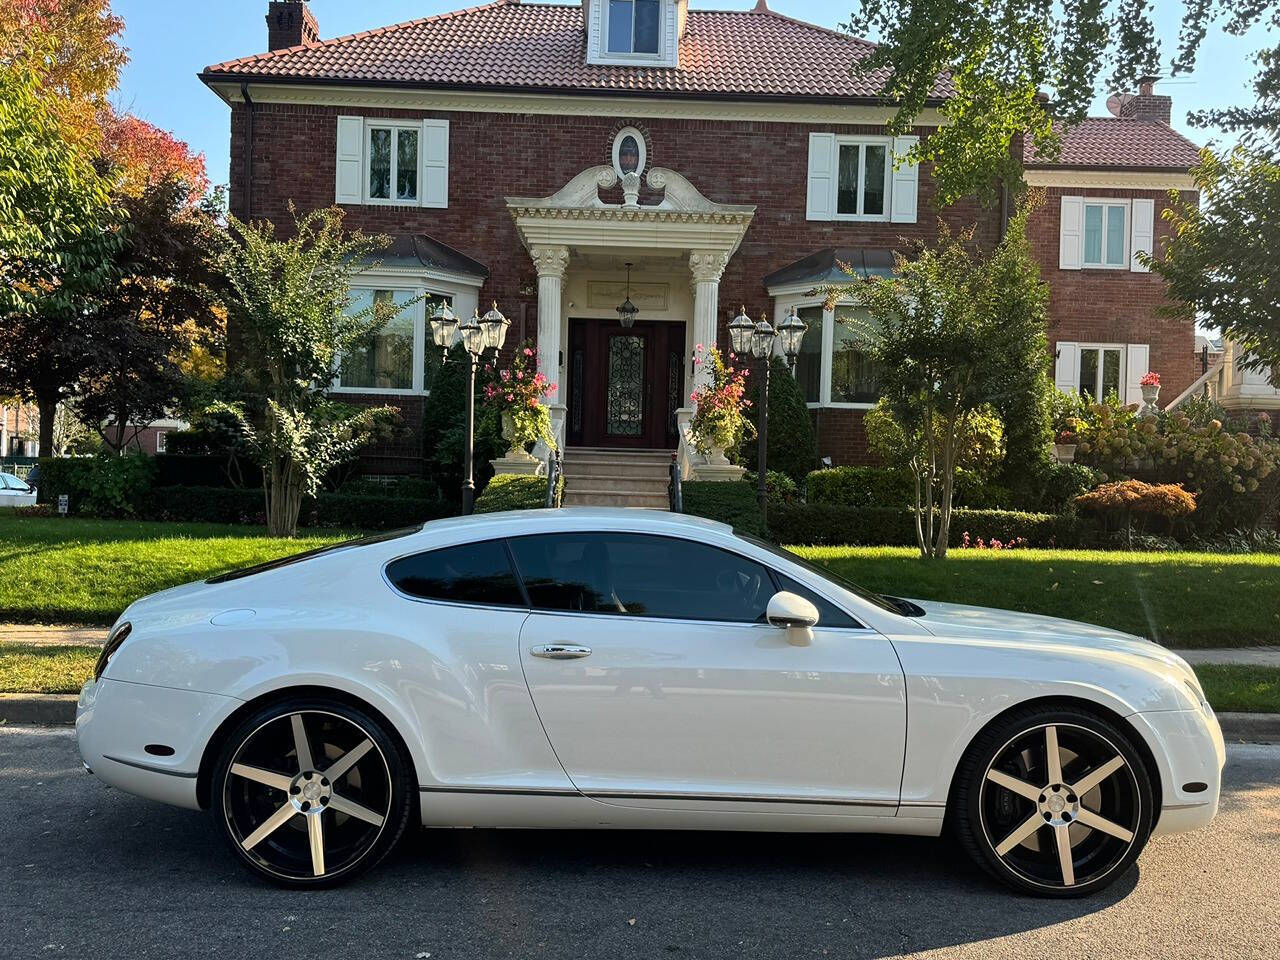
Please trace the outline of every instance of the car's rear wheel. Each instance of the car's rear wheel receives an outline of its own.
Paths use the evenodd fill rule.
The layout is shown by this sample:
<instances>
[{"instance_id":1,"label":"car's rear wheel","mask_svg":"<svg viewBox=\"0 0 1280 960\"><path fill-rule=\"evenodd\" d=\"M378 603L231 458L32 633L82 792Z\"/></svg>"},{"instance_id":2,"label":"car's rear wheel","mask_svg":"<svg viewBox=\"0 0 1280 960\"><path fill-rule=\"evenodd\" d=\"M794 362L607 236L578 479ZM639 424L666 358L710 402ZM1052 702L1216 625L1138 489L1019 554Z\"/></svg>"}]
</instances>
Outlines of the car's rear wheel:
<instances>
[{"instance_id":1,"label":"car's rear wheel","mask_svg":"<svg viewBox=\"0 0 1280 960\"><path fill-rule=\"evenodd\" d=\"M1130 736L1107 720L1081 708L1032 708L1014 712L978 736L959 766L950 816L959 840L974 859L997 878L1021 890L1047 897L1076 897L1096 892L1118 879L1133 865L1149 837L1154 817L1154 796L1148 771Z\"/></svg>"},{"instance_id":2,"label":"car's rear wheel","mask_svg":"<svg viewBox=\"0 0 1280 960\"><path fill-rule=\"evenodd\" d=\"M303 698L274 703L246 718L225 742L215 769L212 792L214 817L231 847L251 870L276 884L293 887L323 887L345 882L380 862L399 841L412 815L413 786L410 763L382 723L364 711L342 703Z\"/></svg>"}]
</instances>

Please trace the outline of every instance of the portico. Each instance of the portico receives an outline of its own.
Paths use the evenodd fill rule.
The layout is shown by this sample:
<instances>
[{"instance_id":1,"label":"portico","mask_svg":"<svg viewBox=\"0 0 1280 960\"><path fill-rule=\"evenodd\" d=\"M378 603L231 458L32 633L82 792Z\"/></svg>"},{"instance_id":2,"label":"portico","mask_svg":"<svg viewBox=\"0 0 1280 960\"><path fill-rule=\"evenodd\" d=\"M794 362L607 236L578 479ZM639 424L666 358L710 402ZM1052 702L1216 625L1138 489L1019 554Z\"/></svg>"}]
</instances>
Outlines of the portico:
<instances>
[{"instance_id":1,"label":"portico","mask_svg":"<svg viewBox=\"0 0 1280 960\"><path fill-rule=\"evenodd\" d=\"M665 434L654 418L688 413L683 403L704 374L689 366L695 345L716 343L720 278L754 216L755 206L720 204L708 199L682 175L663 167L649 170L643 182L662 199L640 204L640 174L603 164L582 171L557 192L544 198L509 197L505 200L538 275L537 326L540 370L558 386L550 412L557 440L562 446L567 438L604 446L655 446ZM622 301L624 263L632 263L631 298L641 308L634 328L621 327L615 306ZM599 192L622 185L623 203L604 203ZM678 376L670 358L678 345ZM594 427L583 421L589 412L597 420ZM673 326L684 325L683 338Z\"/></svg>"}]
</instances>

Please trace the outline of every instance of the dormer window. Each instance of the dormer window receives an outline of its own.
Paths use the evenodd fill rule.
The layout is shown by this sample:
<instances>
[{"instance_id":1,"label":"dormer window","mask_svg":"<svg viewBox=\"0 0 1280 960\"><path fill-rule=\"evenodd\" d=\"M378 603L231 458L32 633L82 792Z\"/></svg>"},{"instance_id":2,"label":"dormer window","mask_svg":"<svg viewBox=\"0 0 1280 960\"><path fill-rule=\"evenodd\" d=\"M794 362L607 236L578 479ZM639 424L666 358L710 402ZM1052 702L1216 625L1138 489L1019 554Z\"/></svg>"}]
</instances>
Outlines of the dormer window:
<instances>
[{"instance_id":1,"label":"dormer window","mask_svg":"<svg viewBox=\"0 0 1280 960\"><path fill-rule=\"evenodd\" d=\"M660 0L608 0L607 51L611 54L641 54L656 55L659 51L659 40Z\"/></svg>"}]
</instances>

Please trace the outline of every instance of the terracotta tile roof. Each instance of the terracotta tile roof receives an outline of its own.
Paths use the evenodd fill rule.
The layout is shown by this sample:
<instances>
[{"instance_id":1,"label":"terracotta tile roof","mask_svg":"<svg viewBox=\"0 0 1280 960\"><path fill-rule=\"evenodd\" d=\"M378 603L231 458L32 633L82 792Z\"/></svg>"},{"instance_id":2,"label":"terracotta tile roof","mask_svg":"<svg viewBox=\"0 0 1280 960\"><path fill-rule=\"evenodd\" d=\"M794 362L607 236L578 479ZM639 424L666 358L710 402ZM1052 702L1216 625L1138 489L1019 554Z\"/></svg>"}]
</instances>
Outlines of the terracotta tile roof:
<instances>
[{"instance_id":1,"label":"terracotta tile roof","mask_svg":"<svg viewBox=\"0 0 1280 960\"><path fill-rule=\"evenodd\" d=\"M1197 163L1199 148L1191 141L1161 121L1134 118L1092 117L1062 132L1062 148L1058 159L1047 162L1039 160L1030 141L1024 145L1024 166L1031 167L1106 168L1157 168L1186 170Z\"/></svg>"},{"instance_id":2,"label":"terracotta tile roof","mask_svg":"<svg viewBox=\"0 0 1280 960\"><path fill-rule=\"evenodd\" d=\"M329 40L310 47L294 47L208 66L202 75L209 82L225 77L340 83L347 82L436 87L555 90L643 95L780 97L793 99L876 98L884 76L849 77L848 66L874 48L872 43L765 10L737 12L689 10L677 69L652 66L597 66L586 64L582 8L578 5L521 3L516 0L498 2ZM950 83L943 78L933 92L940 98L950 94Z\"/></svg>"}]
</instances>

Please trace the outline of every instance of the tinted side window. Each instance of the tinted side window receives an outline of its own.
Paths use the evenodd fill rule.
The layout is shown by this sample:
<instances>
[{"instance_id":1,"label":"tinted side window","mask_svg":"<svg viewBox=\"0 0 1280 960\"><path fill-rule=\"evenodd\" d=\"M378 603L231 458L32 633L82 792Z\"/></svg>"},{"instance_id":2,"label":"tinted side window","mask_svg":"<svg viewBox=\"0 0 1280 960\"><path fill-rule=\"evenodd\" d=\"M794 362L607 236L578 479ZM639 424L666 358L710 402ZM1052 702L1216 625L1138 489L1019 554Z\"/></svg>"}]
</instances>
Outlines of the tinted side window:
<instances>
[{"instance_id":1,"label":"tinted side window","mask_svg":"<svg viewBox=\"0 0 1280 960\"><path fill-rule=\"evenodd\" d=\"M524 606L524 600L510 565L508 555L501 541L486 541L436 550L398 559L389 564L386 569L388 578L400 591L414 597L474 604Z\"/></svg>"},{"instance_id":2,"label":"tinted side window","mask_svg":"<svg viewBox=\"0 0 1280 960\"><path fill-rule=\"evenodd\" d=\"M768 570L761 564L717 548L677 538L621 533L586 533L531 536L509 540L532 605L536 608L683 619L762 623L766 605L774 590Z\"/></svg>"},{"instance_id":3,"label":"tinted side window","mask_svg":"<svg viewBox=\"0 0 1280 960\"><path fill-rule=\"evenodd\" d=\"M797 581L775 570L774 574L781 590L797 594L814 604L819 614L818 627L851 628L861 628L863 625L854 620L850 615Z\"/></svg>"}]
</instances>

